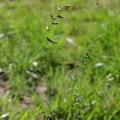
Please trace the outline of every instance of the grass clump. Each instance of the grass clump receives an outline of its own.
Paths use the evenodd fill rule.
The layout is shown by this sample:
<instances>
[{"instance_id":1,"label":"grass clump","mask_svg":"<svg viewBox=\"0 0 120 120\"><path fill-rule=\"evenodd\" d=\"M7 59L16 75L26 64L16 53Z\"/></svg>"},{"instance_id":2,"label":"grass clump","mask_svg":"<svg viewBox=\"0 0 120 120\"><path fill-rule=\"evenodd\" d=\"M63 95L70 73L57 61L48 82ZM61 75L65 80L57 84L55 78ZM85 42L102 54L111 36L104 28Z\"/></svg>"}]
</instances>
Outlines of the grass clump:
<instances>
[{"instance_id":1,"label":"grass clump","mask_svg":"<svg viewBox=\"0 0 120 120\"><path fill-rule=\"evenodd\" d=\"M44 119L53 120L115 120L119 120L120 105L119 94L119 78L120 80L119 69L119 48L120 44L119 39L119 27L120 29L119 20L119 0L114 1L110 0L100 0L99 2L86 0L81 0L69 1L69 5L65 0L61 1L54 0L54 1L41 0L39 1L35 0L33 1L29 0L12 1L7 0L3 1L0 1L0 64L0 119L19 120L46 120Z\"/></svg>"}]
</instances>

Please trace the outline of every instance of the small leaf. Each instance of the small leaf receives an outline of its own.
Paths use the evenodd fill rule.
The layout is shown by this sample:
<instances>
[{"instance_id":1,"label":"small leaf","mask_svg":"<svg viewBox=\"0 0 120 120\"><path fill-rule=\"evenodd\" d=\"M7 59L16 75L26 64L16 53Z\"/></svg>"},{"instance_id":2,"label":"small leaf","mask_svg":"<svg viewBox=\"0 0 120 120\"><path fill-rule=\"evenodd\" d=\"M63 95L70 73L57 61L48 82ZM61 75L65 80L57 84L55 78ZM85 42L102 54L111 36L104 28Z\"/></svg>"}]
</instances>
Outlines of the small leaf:
<instances>
[{"instance_id":1,"label":"small leaf","mask_svg":"<svg viewBox=\"0 0 120 120\"><path fill-rule=\"evenodd\" d=\"M54 43L56 44L57 42L51 40L50 38L46 37L49 42Z\"/></svg>"},{"instance_id":2,"label":"small leaf","mask_svg":"<svg viewBox=\"0 0 120 120\"><path fill-rule=\"evenodd\" d=\"M87 51L86 53L86 57L90 59L90 60L94 60L92 58L88 53Z\"/></svg>"},{"instance_id":3,"label":"small leaf","mask_svg":"<svg viewBox=\"0 0 120 120\"><path fill-rule=\"evenodd\" d=\"M66 5L64 6L65 10L70 10L68 9L72 6L68 5Z\"/></svg>"},{"instance_id":4,"label":"small leaf","mask_svg":"<svg viewBox=\"0 0 120 120\"><path fill-rule=\"evenodd\" d=\"M63 16L59 15L56 17L61 18L65 18Z\"/></svg>"},{"instance_id":5,"label":"small leaf","mask_svg":"<svg viewBox=\"0 0 120 120\"><path fill-rule=\"evenodd\" d=\"M65 5L65 7L72 7L69 5Z\"/></svg>"},{"instance_id":6,"label":"small leaf","mask_svg":"<svg viewBox=\"0 0 120 120\"><path fill-rule=\"evenodd\" d=\"M51 14L52 15L50 15L52 20L55 20L57 18Z\"/></svg>"},{"instance_id":7,"label":"small leaf","mask_svg":"<svg viewBox=\"0 0 120 120\"><path fill-rule=\"evenodd\" d=\"M59 22L53 21L52 20L52 24L57 25L58 23Z\"/></svg>"},{"instance_id":8,"label":"small leaf","mask_svg":"<svg viewBox=\"0 0 120 120\"><path fill-rule=\"evenodd\" d=\"M50 29L47 25L46 30L49 31L50 31Z\"/></svg>"},{"instance_id":9,"label":"small leaf","mask_svg":"<svg viewBox=\"0 0 120 120\"><path fill-rule=\"evenodd\" d=\"M57 10L60 12L63 10L59 7L57 7Z\"/></svg>"}]
</instances>

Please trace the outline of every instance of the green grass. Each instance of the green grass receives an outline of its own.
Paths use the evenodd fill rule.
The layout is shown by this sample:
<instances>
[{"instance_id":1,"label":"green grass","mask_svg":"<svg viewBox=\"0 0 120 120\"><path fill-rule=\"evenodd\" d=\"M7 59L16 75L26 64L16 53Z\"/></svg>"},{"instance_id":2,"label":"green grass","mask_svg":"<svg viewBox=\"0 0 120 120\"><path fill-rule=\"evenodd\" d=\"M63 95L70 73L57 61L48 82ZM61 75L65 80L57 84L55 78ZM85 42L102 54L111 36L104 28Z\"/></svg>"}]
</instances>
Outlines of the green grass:
<instances>
[{"instance_id":1,"label":"green grass","mask_svg":"<svg viewBox=\"0 0 120 120\"><path fill-rule=\"evenodd\" d=\"M120 51L119 47L120 45L119 38L120 40L120 4L119 0L99 0L99 3L95 0L70 0L68 1L64 0L60 1L54 0L46 1L48 0L10 0L0 0L0 37L0 48L0 67L4 70L8 77L8 84L4 80L3 87L0 81L0 90L3 95L0 96L0 119L6 119L2 117L7 113L9 114L7 118L10 120L47 120L45 119L54 120L120 120L120 57L119 59ZM51 24L50 14L57 14L56 6L63 6L68 4L72 5L69 11L65 11L61 14L66 18L60 20L58 25L55 26ZM87 51L92 46L93 51L90 54L93 60L87 59L86 61L87 65L82 64L80 59L84 58ZM57 44L53 44L46 40L46 36L49 36L53 41L57 41ZM50 26L50 31L46 32L46 26ZM5 90L8 86L7 93L3 93L1 90ZM67 39L73 40L73 43L69 43ZM95 39L101 35L101 36L95 43ZM80 67L74 67L77 63ZM0 80L2 82L1 74L0 76ZM32 68L31 72L27 71Z\"/></svg>"}]
</instances>

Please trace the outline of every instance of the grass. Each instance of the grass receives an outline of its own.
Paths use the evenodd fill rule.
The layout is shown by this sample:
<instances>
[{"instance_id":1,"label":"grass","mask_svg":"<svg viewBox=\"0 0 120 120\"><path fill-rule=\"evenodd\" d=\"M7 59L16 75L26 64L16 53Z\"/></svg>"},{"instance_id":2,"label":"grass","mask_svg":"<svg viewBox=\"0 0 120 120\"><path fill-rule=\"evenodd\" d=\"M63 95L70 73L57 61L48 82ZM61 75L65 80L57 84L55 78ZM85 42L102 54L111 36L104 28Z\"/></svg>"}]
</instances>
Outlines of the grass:
<instances>
[{"instance_id":1,"label":"grass","mask_svg":"<svg viewBox=\"0 0 120 120\"><path fill-rule=\"evenodd\" d=\"M0 75L0 119L19 120L59 120L119 120L120 116L120 95L119 97L120 89L120 61L119 56L120 52L119 48L120 44L119 40L120 38L120 23L119 25L120 17L120 4L119 0L114 1L112 0L99 0L98 2L95 0L71 0L67 1L63 0L62 1L52 0L51 1L43 0L38 1L36 0L14 0L12 1L6 0L4 1L0 1L0 67L3 71ZM71 5L70 10L61 13L64 18L59 20L59 24L55 26L51 24L50 14L57 14L56 5L61 7L69 4ZM87 55L86 59L86 53L91 47L93 50L89 55L93 57L91 61ZM50 39L57 42L57 45L47 41L46 36L50 37ZM46 32L46 26L50 26L50 31ZM87 64L85 65L81 61L83 58ZM95 43L95 39L101 35L101 36ZM6 75L8 78L6 82L5 79ZM77 63L79 67L76 67Z\"/></svg>"}]
</instances>

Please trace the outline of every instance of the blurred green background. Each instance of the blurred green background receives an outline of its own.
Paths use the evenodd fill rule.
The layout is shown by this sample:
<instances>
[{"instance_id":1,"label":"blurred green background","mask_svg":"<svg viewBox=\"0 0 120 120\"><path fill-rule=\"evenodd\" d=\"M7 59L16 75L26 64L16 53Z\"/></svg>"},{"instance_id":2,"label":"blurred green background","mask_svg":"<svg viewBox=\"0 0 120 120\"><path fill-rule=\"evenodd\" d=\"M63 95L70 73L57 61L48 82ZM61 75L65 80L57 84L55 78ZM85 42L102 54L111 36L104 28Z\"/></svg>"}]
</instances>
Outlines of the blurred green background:
<instances>
[{"instance_id":1,"label":"blurred green background","mask_svg":"<svg viewBox=\"0 0 120 120\"><path fill-rule=\"evenodd\" d=\"M11 120L84 120L120 120L120 57L119 59L120 51L120 1L118 0L61 0L0 0L0 119ZM57 25L52 24L51 14L56 17ZM56 44L51 42L46 39L47 36L52 41L58 42ZM64 9L67 5L71 5L69 9ZM65 18L58 18L57 15L63 16ZM49 27L49 32L45 29ZM60 12L59 9L63 9Z\"/></svg>"}]
</instances>

